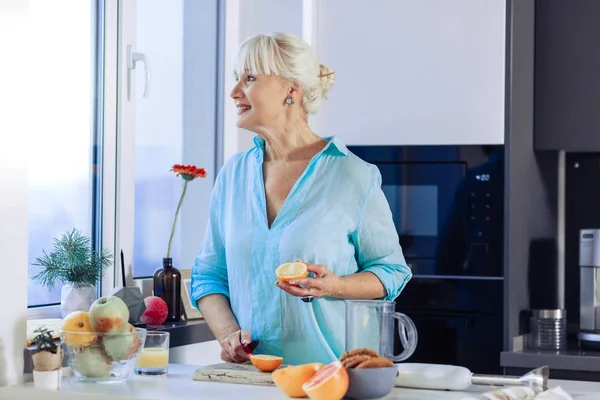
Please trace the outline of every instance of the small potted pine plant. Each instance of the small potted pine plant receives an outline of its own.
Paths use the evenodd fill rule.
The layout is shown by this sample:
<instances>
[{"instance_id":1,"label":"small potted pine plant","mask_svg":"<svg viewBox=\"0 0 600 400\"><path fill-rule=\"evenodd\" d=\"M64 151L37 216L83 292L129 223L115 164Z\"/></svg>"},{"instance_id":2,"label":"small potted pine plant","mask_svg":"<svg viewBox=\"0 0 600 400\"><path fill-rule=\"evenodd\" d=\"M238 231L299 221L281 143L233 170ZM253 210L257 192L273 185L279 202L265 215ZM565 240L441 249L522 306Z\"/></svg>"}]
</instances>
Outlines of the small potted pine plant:
<instances>
[{"instance_id":1,"label":"small potted pine plant","mask_svg":"<svg viewBox=\"0 0 600 400\"><path fill-rule=\"evenodd\" d=\"M88 311L90 307L97 297L96 292L96 285L102 278L106 269L111 265L112 256L107 249L102 249L100 253L96 252L92 247L90 238L75 229L63 234L60 239L54 239L54 249L49 253L43 250L43 255L37 258L33 265L42 267L41 271L31 279L52 291L58 282L63 284L61 291L61 313L63 318L74 311Z\"/></svg>"},{"instance_id":2,"label":"small potted pine plant","mask_svg":"<svg viewBox=\"0 0 600 400\"><path fill-rule=\"evenodd\" d=\"M62 376L62 368L63 354L61 346L57 344L52 336L50 331L43 327L36 330L35 342L37 347L36 352L32 355L33 363L33 369L34 387L39 388L55 390L59 390Z\"/></svg>"}]
</instances>

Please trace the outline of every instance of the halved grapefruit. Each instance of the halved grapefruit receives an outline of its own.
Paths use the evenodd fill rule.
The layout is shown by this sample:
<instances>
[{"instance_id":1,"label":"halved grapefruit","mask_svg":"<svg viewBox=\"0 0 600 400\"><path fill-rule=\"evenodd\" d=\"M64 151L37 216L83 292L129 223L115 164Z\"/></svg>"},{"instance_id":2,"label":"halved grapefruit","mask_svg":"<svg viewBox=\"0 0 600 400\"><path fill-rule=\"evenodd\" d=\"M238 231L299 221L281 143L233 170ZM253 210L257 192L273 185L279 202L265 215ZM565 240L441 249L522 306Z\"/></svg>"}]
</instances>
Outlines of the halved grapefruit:
<instances>
[{"instance_id":1,"label":"halved grapefruit","mask_svg":"<svg viewBox=\"0 0 600 400\"><path fill-rule=\"evenodd\" d=\"M268 355L262 355L251 355L250 358L251 363L258 369L264 372L271 372L278 368L282 364L283 358L278 356Z\"/></svg>"},{"instance_id":2,"label":"halved grapefruit","mask_svg":"<svg viewBox=\"0 0 600 400\"><path fill-rule=\"evenodd\" d=\"M347 372L341 362L338 360L319 369L307 382L302 385L303 390L311 400L341 400L345 395L349 386L349 380Z\"/></svg>"},{"instance_id":3,"label":"halved grapefruit","mask_svg":"<svg viewBox=\"0 0 600 400\"><path fill-rule=\"evenodd\" d=\"M302 385L312 377L324 364L319 363L310 363L301 365L285 367L285 368L278 369L272 372L272 378L276 386L285 394L290 397L296 398L299 397L307 397L306 393L302 389Z\"/></svg>"},{"instance_id":4,"label":"halved grapefruit","mask_svg":"<svg viewBox=\"0 0 600 400\"><path fill-rule=\"evenodd\" d=\"M284 282L288 282L293 279L302 278L306 277L308 274L308 270L307 265L301 262L293 262L289 263L285 263L279 266L275 271L278 280Z\"/></svg>"}]
</instances>

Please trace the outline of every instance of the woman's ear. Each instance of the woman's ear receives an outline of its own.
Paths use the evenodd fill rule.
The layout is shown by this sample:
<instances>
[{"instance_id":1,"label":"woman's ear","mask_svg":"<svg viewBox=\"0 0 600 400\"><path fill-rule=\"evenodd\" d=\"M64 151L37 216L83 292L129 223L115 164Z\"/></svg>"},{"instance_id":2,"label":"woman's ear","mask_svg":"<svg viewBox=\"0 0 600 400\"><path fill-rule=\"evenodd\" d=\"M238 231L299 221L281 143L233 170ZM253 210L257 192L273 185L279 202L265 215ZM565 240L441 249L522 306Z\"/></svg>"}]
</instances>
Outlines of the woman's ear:
<instances>
[{"instance_id":1,"label":"woman's ear","mask_svg":"<svg viewBox=\"0 0 600 400\"><path fill-rule=\"evenodd\" d=\"M294 92L299 92L301 91L303 87L302 85L295 82L293 82L289 89L288 94L293 96Z\"/></svg>"}]
</instances>

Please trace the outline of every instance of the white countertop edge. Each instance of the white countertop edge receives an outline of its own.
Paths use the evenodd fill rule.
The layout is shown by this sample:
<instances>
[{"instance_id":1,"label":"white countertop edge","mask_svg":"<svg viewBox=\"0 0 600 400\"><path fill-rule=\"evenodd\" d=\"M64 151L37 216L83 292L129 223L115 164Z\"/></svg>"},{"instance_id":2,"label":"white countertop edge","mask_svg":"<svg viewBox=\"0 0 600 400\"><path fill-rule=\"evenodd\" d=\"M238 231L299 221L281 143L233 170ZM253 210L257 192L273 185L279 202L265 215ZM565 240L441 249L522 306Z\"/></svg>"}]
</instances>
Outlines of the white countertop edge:
<instances>
[{"instance_id":1,"label":"white countertop edge","mask_svg":"<svg viewBox=\"0 0 600 400\"><path fill-rule=\"evenodd\" d=\"M85 394L78 392L66 392L62 391L58 392L48 391L43 391L43 400L104 400L110 398L114 400L132 400L132 397L127 397L111 395L93 394ZM0 390L0 400L39 400L42 395L40 391L28 388L20 387L2 387Z\"/></svg>"},{"instance_id":2,"label":"white countertop edge","mask_svg":"<svg viewBox=\"0 0 600 400\"><path fill-rule=\"evenodd\" d=\"M281 399L290 399L274 387L256 386L210 382L198 382L191 379L193 373L199 366L172 364L169 367L169 376L161 378L151 377L136 377L127 382L112 384L93 384L77 382L72 379L64 378L60 392L35 390L32 383L27 383L20 386L0 388L0 400L64 400L76 399L87 400L105 400L109 398L113 400L155 400L167 398L180 399L196 399L200 398L204 400L215 399L238 399L242 398L250 400ZM395 388L386 399L427 400L456 400L485 399L481 394L491 389L481 386L474 386L468 391L441 391ZM549 381L550 388L560 386L576 400L600 400L600 383L596 382L553 380Z\"/></svg>"}]
</instances>

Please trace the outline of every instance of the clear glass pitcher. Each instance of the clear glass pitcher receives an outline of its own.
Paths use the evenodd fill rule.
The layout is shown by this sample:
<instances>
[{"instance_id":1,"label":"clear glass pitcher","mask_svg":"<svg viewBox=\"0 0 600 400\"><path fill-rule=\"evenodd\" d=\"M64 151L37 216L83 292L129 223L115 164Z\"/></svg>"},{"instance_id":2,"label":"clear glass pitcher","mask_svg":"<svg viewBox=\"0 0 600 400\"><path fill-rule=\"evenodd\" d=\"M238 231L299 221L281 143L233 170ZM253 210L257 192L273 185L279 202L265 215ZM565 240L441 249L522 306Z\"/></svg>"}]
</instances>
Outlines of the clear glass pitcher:
<instances>
[{"instance_id":1,"label":"clear glass pitcher","mask_svg":"<svg viewBox=\"0 0 600 400\"><path fill-rule=\"evenodd\" d=\"M395 302L391 301L371 300L345 300L346 309L345 346L346 351L361 348L368 348L377 352L382 356L390 359L394 362L399 362L405 360L411 356L416 348L418 340L417 330L412 320L404 314L395 311ZM398 321L398 334L404 350L398 355L394 354L395 319Z\"/></svg>"}]
</instances>

